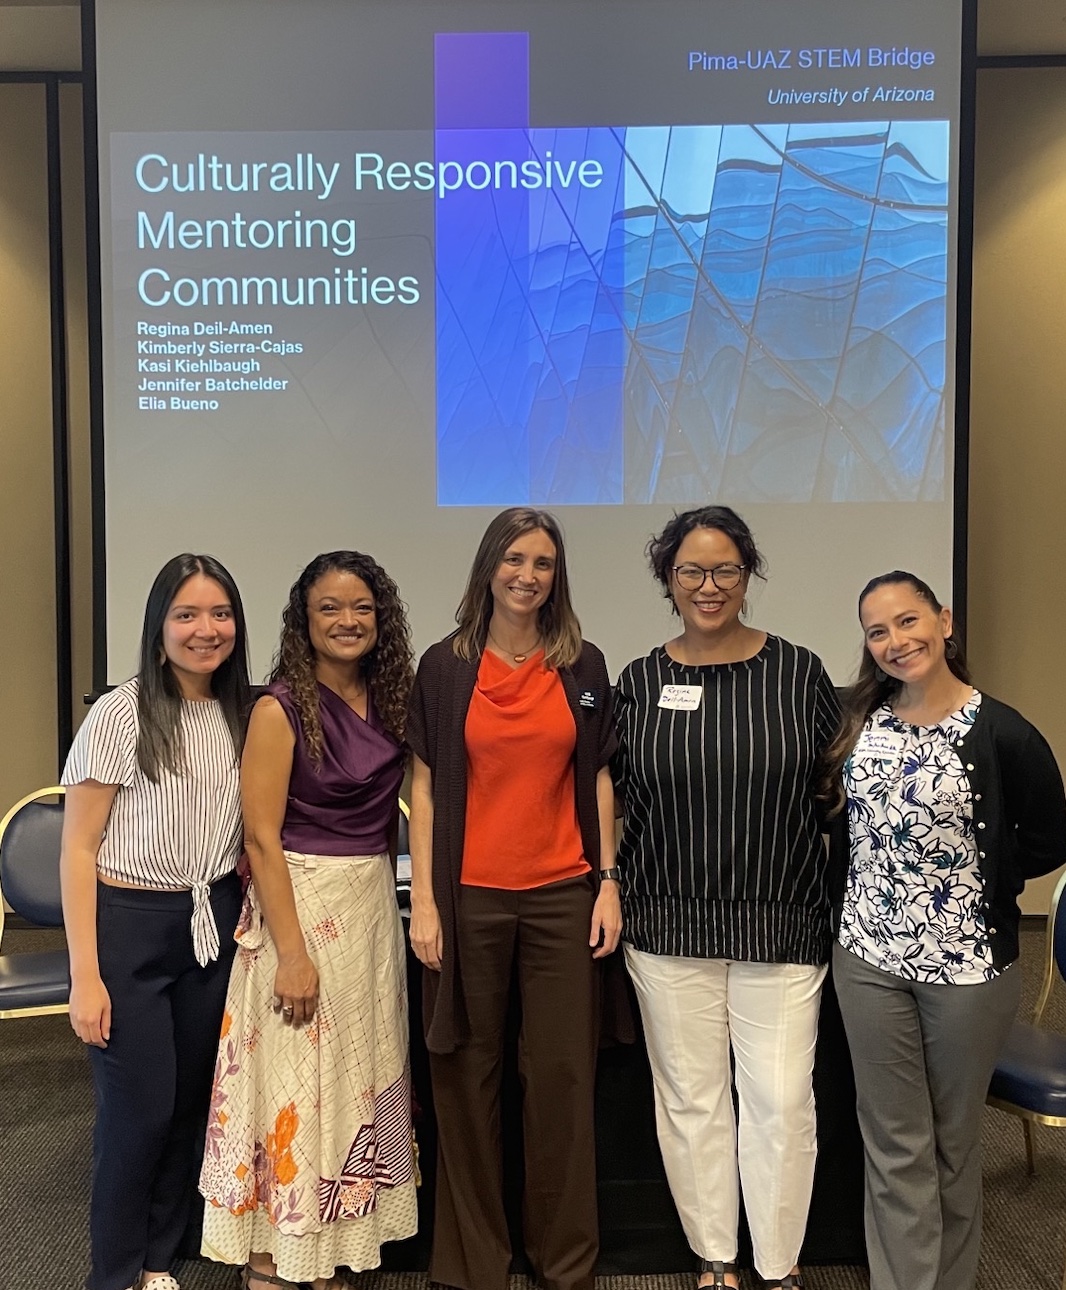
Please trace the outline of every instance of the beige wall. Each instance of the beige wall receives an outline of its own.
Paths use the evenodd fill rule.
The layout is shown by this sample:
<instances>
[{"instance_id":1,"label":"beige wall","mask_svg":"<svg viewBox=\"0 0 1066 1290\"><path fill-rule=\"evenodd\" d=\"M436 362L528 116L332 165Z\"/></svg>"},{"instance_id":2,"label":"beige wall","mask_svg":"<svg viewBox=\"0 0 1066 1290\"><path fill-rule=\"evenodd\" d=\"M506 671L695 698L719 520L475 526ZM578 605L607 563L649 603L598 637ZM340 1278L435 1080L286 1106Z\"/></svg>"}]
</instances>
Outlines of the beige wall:
<instances>
[{"instance_id":1,"label":"beige wall","mask_svg":"<svg viewBox=\"0 0 1066 1290\"><path fill-rule=\"evenodd\" d=\"M1066 68L982 70L978 86L970 489L970 652L979 683L1029 716L1045 733L1066 769L1066 310ZM1053 879L1029 887L1025 906L1030 913L1046 909Z\"/></svg>"},{"instance_id":2,"label":"beige wall","mask_svg":"<svg viewBox=\"0 0 1066 1290\"><path fill-rule=\"evenodd\" d=\"M0 745L0 810L23 794L54 780L56 770L55 623L50 342L46 151L44 115L45 91L41 85L0 85L0 596L5 622L0 635L0 704L4 733Z\"/></svg>"},{"instance_id":3,"label":"beige wall","mask_svg":"<svg viewBox=\"0 0 1066 1290\"><path fill-rule=\"evenodd\" d=\"M0 742L0 813L21 795L54 781L57 774L56 615L67 609L56 605L53 483L46 109L44 85L0 85L0 598L7 626L0 633L0 710L4 715L4 737ZM91 687L91 572L84 202L80 86L61 86L61 142L66 278L71 466L75 668L71 707L76 726L85 712L81 698Z\"/></svg>"}]
</instances>

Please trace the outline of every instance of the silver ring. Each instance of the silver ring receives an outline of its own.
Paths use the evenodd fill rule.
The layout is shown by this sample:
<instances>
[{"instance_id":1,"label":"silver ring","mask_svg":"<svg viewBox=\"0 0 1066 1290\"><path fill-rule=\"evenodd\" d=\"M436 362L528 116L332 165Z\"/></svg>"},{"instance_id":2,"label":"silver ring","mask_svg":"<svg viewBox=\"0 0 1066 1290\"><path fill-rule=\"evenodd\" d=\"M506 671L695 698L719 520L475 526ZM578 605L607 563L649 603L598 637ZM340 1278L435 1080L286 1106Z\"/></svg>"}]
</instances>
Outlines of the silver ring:
<instances>
[{"instance_id":1,"label":"silver ring","mask_svg":"<svg viewBox=\"0 0 1066 1290\"><path fill-rule=\"evenodd\" d=\"M286 1006L282 1008L282 1012L287 1015L292 1015L293 1011L293 1006Z\"/></svg>"}]
</instances>

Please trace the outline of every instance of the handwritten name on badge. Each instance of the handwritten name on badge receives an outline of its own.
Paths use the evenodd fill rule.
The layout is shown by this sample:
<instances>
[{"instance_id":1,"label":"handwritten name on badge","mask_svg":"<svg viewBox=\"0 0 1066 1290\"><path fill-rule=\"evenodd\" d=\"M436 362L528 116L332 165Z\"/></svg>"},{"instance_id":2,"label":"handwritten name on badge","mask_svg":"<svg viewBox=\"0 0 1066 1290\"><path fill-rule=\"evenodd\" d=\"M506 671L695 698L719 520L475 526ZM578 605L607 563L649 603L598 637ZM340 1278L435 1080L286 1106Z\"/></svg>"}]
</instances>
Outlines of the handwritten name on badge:
<instances>
[{"instance_id":1,"label":"handwritten name on badge","mask_svg":"<svg viewBox=\"0 0 1066 1290\"><path fill-rule=\"evenodd\" d=\"M904 752L905 740L900 734L891 731L874 729L864 731L857 742L856 755L882 759L892 759L900 756Z\"/></svg>"},{"instance_id":2,"label":"handwritten name on badge","mask_svg":"<svg viewBox=\"0 0 1066 1290\"><path fill-rule=\"evenodd\" d=\"M704 687L693 685L671 684L663 686L658 703L659 708L677 711L694 711L700 706Z\"/></svg>"}]
</instances>

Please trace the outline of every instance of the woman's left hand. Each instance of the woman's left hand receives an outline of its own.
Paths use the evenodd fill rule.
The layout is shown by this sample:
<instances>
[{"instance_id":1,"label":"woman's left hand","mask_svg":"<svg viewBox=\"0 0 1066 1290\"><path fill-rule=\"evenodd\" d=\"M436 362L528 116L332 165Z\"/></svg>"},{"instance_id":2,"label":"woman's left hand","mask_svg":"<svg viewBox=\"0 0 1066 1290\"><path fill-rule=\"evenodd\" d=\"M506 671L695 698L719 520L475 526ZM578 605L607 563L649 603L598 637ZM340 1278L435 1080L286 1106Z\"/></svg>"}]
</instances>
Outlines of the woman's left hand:
<instances>
[{"instance_id":1,"label":"woman's left hand","mask_svg":"<svg viewBox=\"0 0 1066 1290\"><path fill-rule=\"evenodd\" d=\"M618 945L622 929L622 918L619 883L608 879L600 882L600 888L593 909L589 944L593 951L593 958L597 959L605 957L614 952Z\"/></svg>"}]
</instances>

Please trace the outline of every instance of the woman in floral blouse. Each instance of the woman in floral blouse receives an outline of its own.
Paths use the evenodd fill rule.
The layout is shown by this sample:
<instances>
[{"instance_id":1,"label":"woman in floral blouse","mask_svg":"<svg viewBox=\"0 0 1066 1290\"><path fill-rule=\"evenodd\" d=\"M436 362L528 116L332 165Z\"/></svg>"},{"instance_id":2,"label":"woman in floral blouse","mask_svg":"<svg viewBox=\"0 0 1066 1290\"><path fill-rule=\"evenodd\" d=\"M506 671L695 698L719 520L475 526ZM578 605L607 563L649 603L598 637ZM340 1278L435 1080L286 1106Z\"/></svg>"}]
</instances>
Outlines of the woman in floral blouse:
<instances>
[{"instance_id":1,"label":"woman in floral blouse","mask_svg":"<svg viewBox=\"0 0 1066 1290\"><path fill-rule=\"evenodd\" d=\"M866 1229L872 1290L972 1290L976 1279L981 1229L980 1120L991 1073L1018 1006L1022 974L1011 966L1018 954L1018 895L1026 879L1048 873L1066 860L1066 799L1056 761L1045 739L1019 713L973 687L947 610L920 578L897 570L869 582L858 600L866 645L857 681L847 697L841 731L828 753L827 795L847 826L847 859L833 972L853 1058L866 1168Z\"/></svg>"}]
</instances>

